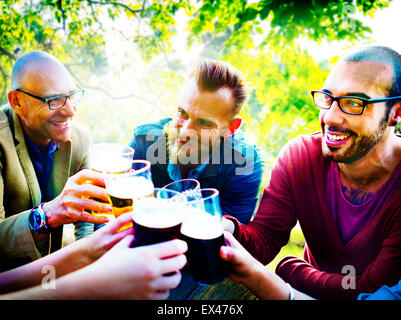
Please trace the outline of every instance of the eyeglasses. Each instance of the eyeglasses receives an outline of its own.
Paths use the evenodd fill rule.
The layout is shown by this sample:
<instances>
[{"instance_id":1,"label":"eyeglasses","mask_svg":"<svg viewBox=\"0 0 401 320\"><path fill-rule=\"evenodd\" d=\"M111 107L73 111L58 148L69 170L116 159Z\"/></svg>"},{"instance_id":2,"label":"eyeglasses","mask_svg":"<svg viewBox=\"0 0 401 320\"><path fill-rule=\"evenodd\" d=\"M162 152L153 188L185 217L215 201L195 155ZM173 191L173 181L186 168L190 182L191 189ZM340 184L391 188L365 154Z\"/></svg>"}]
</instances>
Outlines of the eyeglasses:
<instances>
[{"instance_id":1,"label":"eyeglasses","mask_svg":"<svg viewBox=\"0 0 401 320\"><path fill-rule=\"evenodd\" d=\"M22 92L34 98L44 102L47 103L50 110L55 110L60 108L64 106L67 100L68 98L72 104L80 101L82 98L84 93L84 89L79 89L67 95L63 95L57 96L50 98L46 98L35 95L25 91L19 88L14 89L21 92Z\"/></svg>"},{"instance_id":2,"label":"eyeglasses","mask_svg":"<svg viewBox=\"0 0 401 320\"><path fill-rule=\"evenodd\" d=\"M311 92L314 103L318 108L327 110L331 107L333 102L337 101L340 107L341 111L347 114L358 115L362 114L368 104L371 104L393 100L401 100L401 96L395 97L390 97L378 99L367 99L359 97L351 96L347 96L335 97L329 93L322 91L315 90Z\"/></svg>"}]
</instances>

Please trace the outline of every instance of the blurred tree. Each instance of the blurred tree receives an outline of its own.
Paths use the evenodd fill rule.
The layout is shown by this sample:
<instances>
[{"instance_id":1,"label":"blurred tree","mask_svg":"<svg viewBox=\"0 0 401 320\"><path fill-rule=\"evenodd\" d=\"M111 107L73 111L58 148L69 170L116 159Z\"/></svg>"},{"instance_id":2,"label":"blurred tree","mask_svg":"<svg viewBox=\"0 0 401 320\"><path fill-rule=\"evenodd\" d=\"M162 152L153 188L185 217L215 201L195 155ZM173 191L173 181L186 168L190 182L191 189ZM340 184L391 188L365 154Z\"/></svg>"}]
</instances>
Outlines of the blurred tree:
<instances>
[{"instance_id":1,"label":"blurred tree","mask_svg":"<svg viewBox=\"0 0 401 320\"><path fill-rule=\"evenodd\" d=\"M245 74L251 85L251 98L243 114L246 130L265 151L269 162L273 162L283 144L290 138L300 133L318 129L317 114L309 96L309 90L317 88L322 84L330 62L318 63L295 43L297 39L306 38L317 42L339 40L355 41L368 37L371 30L356 18L355 12L372 16L376 11L389 5L391 0L308 0L296 1L274 0L111 0L12 0L0 2L0 103L6 103L12 64L20 54L33 49L47 51L58 57L70 70L78 84L87 88L85 107L79 114L79 119L87 124L94 136L94 141L128 141L130 128L141 122L167 115L176 102L185 67L181 60L185 53L174 51L173 41L178 32L187 32L187 46L203 45L202 56L227 60ZM115 43L116 38L120 39L111 57L105 49L109 43ZM117 64L114 56L120 57Z\"/></svg>"}]
</instances>

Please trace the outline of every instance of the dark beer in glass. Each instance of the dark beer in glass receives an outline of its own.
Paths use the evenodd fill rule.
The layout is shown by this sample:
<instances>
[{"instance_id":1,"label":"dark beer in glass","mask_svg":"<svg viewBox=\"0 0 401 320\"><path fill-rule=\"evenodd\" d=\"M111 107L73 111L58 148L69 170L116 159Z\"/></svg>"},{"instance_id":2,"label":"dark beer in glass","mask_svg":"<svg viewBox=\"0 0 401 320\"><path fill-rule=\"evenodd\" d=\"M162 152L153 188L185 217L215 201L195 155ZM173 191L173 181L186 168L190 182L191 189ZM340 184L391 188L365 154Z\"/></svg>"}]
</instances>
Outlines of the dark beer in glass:
<instances>
[{"instance_id":1,"label":"dark beer in glass","mask_svg":"<svg viewBox=\"0 0 401 320\"><path fill-rule=\"evenodd\" d=\"M192 276L197 283L207 285L218 283L226 278L228 274L228 263L220 258L220 247L226 245L223 233L223 229L219 219L204 212L205 211L194 209L187 209L181 228L182 239L186 241L188 245L188 250L186 254L189 268Z\"/></svg>"},{"instance_id":2,"label":"dark beer in glass","mask_svg":"<svg viewBox=\"0 0 401 320\"><path fill-rule=\"evenodd\" d=\"M225 241L223 233L223 227L221 221L221 212L219 200L219 193L217 189L210 188L208 189L201 189L201 199L186 202L185 212L181 228L181 232L183 239L188 243L188 250L186 254L189 269L195 281L202 285L207 285L217 283L223 280L227 277L229 270L229 264L220 257L220 248L225 245Z\"/></svg>"}]
</instances>

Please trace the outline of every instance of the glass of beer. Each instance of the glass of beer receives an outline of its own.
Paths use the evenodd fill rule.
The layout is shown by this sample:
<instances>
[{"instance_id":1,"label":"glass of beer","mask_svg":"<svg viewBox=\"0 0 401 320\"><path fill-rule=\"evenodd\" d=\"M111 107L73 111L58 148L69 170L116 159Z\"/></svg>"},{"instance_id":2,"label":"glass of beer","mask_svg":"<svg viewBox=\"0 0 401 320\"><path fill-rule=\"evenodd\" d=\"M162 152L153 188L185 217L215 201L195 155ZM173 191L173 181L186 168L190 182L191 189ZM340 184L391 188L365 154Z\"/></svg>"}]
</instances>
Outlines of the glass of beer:
<instances>
[{"instance_id":1,"label":"glass of beer","mask_svg":"<svg viewBox=\"0 0 401 320\"><path fill-rule=\"evenodd\" d=\"M151 165L149 161L145 160L131 160L132 166L138 169L131 169L130 171L122 173L106 174L105 179L106 188L109 199L112 206L112 212L115 218L127 212L133 211L133 204L139 199L146 197L153 197L154 193L154 188L152 180L150 178L150 169ZM129 224L122 229L129 228L133 224Z\"/></svg>"},{"instance_id":2,"label":"glass of beer","mask_svg":"<svg viewBox=\"0 0 401 320\"><path fill-rule=\"evenodd\" d=\"M228 276L229 270L229 264L220 257L220 247L226 245L223 233L223 228L221 220L221 212L219 200L219 193L217 189L210 188L200 190L202 197L201 199L190 201L186 203L185 212L181 227L181 232L182 238L188 243L188 250L186 254L190 272L195 281L202 285L208 285L217 283L223 280Z\"/></svg>"},{"instance_id":3,"label":"glass of beer","mask_svg":"<svg viewBox=\"0 0 401 320\"><path fill-rule=\"evenodd\" d=\"M184 207L186 200L184 196L178 192L173 190L163 190L155 187L155 193L156 197L152 197L142 198L136 201L132 216L134 227L134 239L131 245L133 247L154 244L178 238L180 235L180 230L185 207Z\"/></svg>"},{"instance_id":4,"label":"glass of beer","mask_svg":"<svg viewBox=\"0 0 401 320\"><path fill-rule=\"evenodd\" d=\"M164 186L162 189L174 190L179 192L183 194L187 199L187 201L197 200L201 199L200 184L198 180L194 179L182 179L170 183Z\"/></svg>"},{"instance_id":5,"label":"glass of beer","mask_svg":"<svg viewBox=\"0 0 401 320\"><path fill-rule=\"evenodd\" d=\"M116 174L125 173L131 170L132 166L132 159L135 151L133 148L115 143L99 143L93 145L91 153L91 168L92 170L106 174ZM91 211L92 215L97 216L103 216L107 217L110 221L114 220L114 214L110 213L99 212ZM98 225L95 225L94 228L96 230L104 225L102 224ZM98 199L93 199L95 200L104 203L105 201Z\"/></svg>"}]
</instances>

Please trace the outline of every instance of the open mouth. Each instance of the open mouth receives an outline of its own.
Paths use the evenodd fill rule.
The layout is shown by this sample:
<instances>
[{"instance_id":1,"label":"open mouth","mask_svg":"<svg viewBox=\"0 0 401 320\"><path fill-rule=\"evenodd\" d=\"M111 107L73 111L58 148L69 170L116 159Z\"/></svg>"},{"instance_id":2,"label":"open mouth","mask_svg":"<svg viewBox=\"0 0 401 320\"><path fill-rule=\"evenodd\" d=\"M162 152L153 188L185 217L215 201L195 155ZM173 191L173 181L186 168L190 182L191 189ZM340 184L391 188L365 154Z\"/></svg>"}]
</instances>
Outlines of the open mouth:
<instances>
[{"instance_id":1,"label":"open mouth","mask_svg":"<svg viewBox=\"0 0 401 320\"><path fill-rule=\"evenodd\" d=\"M69 121L57 122L59 121L53 121L49 120L49 121L52 125L57 127L60 128L64 128L69 126Z\"/></svg>"},{"instance_id":2,"label":"open mouth","mask_svg":"<svg viewBox=\"0 0 401 320\"><path fill-rule=\"evenodd\" d=\"M325 141L328 146L334 147L339 146L345 143L351 138L351 134L347 133L333 133L327 132Z\"/></svg>"}]
</instances>

